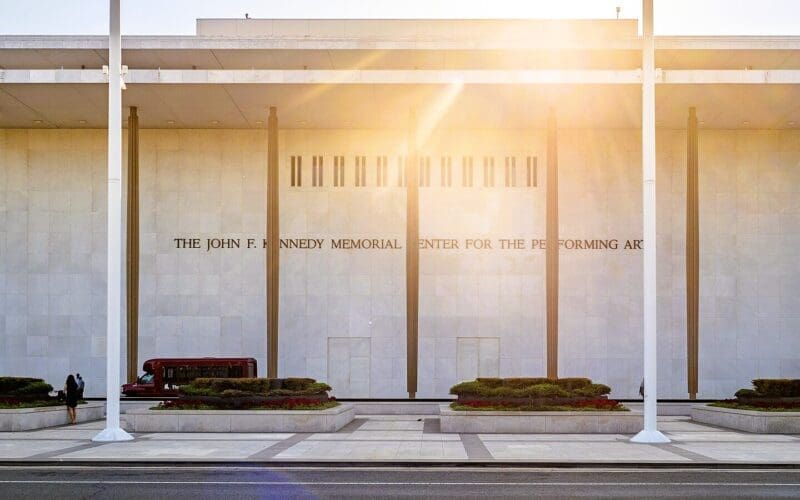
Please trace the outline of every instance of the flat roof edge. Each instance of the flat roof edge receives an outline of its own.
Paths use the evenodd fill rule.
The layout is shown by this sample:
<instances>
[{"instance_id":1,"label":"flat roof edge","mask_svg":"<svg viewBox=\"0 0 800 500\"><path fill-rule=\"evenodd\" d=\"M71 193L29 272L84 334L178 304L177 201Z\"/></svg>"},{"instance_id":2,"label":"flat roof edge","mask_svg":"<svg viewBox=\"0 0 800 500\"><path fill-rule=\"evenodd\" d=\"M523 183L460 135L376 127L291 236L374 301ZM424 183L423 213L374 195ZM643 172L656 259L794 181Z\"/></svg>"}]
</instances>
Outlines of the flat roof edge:
<instances>
[{"instance_id":1,"label":"flat roof edge","mask_svg":"<svg viewBox=\"0 0 800 500\"><path fill-rule=\"evenodd\" d=\"M410 50L570 50L639 50L639 37L581 41L573 39L548 41L544 40L532 40L528 42L516 40L490 40L478 38L471 40L423 38L325 37L244 36L220 35L206 36L168 35L129 35L123 37L123 50L199 50L216 49L239 50ZM800 50L800 36L660 36L655 38L656 50ZM0 35L0 50L95 50L108 48L108 37L104 35Z\"/></svg>"}]
</instances>

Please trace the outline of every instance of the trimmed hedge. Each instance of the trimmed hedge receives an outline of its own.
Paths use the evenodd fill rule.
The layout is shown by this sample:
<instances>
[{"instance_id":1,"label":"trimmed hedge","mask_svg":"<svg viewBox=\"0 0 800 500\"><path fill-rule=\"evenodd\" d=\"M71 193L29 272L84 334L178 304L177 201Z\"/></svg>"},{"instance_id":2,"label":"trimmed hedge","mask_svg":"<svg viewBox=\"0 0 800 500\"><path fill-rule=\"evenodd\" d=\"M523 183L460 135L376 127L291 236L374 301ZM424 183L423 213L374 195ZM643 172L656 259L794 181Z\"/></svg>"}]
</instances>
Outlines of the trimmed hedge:
<instances>
[{"instance_id":1,"label":"trimmed hedge","mask_svg":"<svg viewBox=\"0 0 800 500\"><path fill-rule=\"evenodd\" d=\"M325 394L332 389L328 384L316 381L310 378L294 378L278 379L256 378L197 378L192 383L180 387L181 396L197 396L231 398L262 397L290 397L320 395Z\"/></svg>"},{"instance_id":2,"label":"trimmed hedge","mask_svg":"<svg viewBox=\"0 0 800 500\"><path fill-rule=\"evenodd\" d=\"M49 399L49 393L53 390L52 386L41 379L25 377L0 377L0 397L22 397L29 398L40 397L43 399Z\"/></svg>"},{"instance_id":3,"label":"trimmed hedge","mask_svg":"<svg viewBox=\"0 0 800 500\"><path fill-rule=\"evenodd\" d=\"M720 401L712 404L714 406L765 411L787 411L800 409L800 379L754 379L752 382L754 389L748 388L739 389L735 394L736 399Z\"/></svg>"},{"instance_id":4,"label":"trimmed hedge","mask_svg":"<svg viewBox=\"0 0 800 500\"><path fill-rule=\"evenodd\" d=\"M752 382L754 389L747 388L738 390L735 394L736 397L744 399L749 398L791 398L800 397L800 379L754 379Z\"/></svg>"},{"instance_id":5,"label":"trimmed hedge","mask_svg":"<svg viewBox=\"0 0 800 500\"><path fill-rule=\"evenodd\" d=\"M189 384L179 387L179 399L160 404L157 409L318 409L330 408L337 403L326 393L332 389L328 384L309 378L288 378L280 379L258 378L197 378Z\"/></svg>"},{"instance_id":6,"label":"trimmed hedge","mask_svg":"<svg viewBox=\"0 0 800 500\"><path fill-rule=\"evenodd\" d=\"M450 388L450 394L461 396L500 397L510 398L555 397L563 398L578 397L594 397L605 396L611 392L611 388L603 384L594 384L589 378L568 378L552 380L545 378L510 378L506 379L494 378L479 378L474 381L462 382Z\"/></svg>"},{"instance_id":7,"label":"trimmed hedge","mask_svg":"<svg viewBox=\"0 0 800 500\"><path fill-rule=\"evenodd\" d=\"M751 382L755 388L756 397L800 397L800 379L756 379Z\"/></svg>"},{"instance_id":8,"label":"trimmed hedge","mask_svg":"<svg viewBox=\"0 0 800 500\"><path fill-rule=\"evenodd\" d=\"M455 409L482 410L490 409L551 411L556 410L599 410L603 409L626 410L619 402L606 398L612 389L604 384L597 384L586 378L574 378L552 379L540 378L479 378L457 384L450 389L450 393L458 396L457 400L450 406Z\"/></svg>"}]
</instances>

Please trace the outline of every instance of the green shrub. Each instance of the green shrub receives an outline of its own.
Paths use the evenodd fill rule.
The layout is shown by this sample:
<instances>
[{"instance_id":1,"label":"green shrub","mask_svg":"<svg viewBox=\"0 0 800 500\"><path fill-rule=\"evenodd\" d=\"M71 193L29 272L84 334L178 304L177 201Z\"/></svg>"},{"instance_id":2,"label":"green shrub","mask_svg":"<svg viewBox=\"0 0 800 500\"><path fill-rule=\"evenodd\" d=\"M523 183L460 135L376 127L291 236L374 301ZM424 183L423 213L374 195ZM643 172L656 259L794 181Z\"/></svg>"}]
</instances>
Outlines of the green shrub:
<instances>
[{"instance_id":1,"label":"green shrub","mask_svg":"<svg viewBox=\"0 0 800 500\"><path fill-rule=\"evenodd\" d=\"M591 380L587 378L562 378L554 381L558 386L571 391L579 388L586 387L592 384Z\"/></svg>"},{"instance_id":2,"label":"green shrub","mask_svg":"<svg viewBox=\"0 0 800 500\"><path fill-rule=\"evenodd\" d=\"M35 383L44 383L43 379L26 377L0 377L0 395L5 395L16 394L17 391ZM53 390L51 386L49 390Z\"/></svg>"},{"instance_id":3,"label":"green shrub","mask_svg":"<svg viewBox=\"0 0 800 500\"><path fill-rule=\"evenodd\" d=\"M591 383L590 385L582 387L577 388L572 391L573 393L581 396L592 397L596 397L604 395L610 394L611 390L609 386L603 384L599 384Z\"/></svg>"},{"instance_id":4,"label":"green shrub","mask_svg":"<svg viewBox=\"0 0 800 500\"><path fill-rule=\"evenodd\" d=\"M552 383L551 379L543 378L532 378L528 377L526 378L520 377L518 378L508 378L503 380L503 385L514 388L520 388L535 385Z\"/></svg>"},{"instance_id":5,"label":"green shrub","mask_svg":"<svg viewBox=\"0 0 800 500\"><path fill-rule=\"evenodd\" d=\"M301 394L305 395L320 394L332 390L332 387L326 383L320 382L312 382L306 386L306 388L301 391L297 391Z\"/></svg>"},{"instance_id":6,"label":"green shrub","mask_svg":"<svg viewBox=\"0 0 800 500\"><path fill-rule=\"evenodd\" d=\"M479 378L473 381L462 382L450 388L450 394L462 396L482 397L533 398L599 397L611 393L611 388L603 384L593 384L589 378L569 378L552 380L545 378L524 378L520 377L507 379L493 378Z\"/></svg>"},{"instance_id":7,"label":"green shrub","mask_svg":"<svg viewBox=\"0 0 800 500\"><path fill-rule=\"evenodd\" d=\"M752 382L758 395L764 397L800 397L800 379L755 379Z\"/></svg>"},{"instance_id":8,"label":"green shrub","mask_svg":"<svg viewBox=\"0 0 800 500\"><path fill-rule=\"evenodd\" d=\"M265 394L269 389L269 379L255 378L197 378L188 386L199 389L207 389L216 394L221 393L226 390L234 390L256 394Z\"/></svg>"},{"instance_id":9,"label":"green shrub","mask_svg":"<svg viewBox=\"0 0 800 500\"><path fill-rule=\"evenodd\" d=\"M479 389L481 386L480 382L476 381L468 381L466 382L462 382L451 387L450 394L457 395L470 395L477 394Z\"/></svg>"},{"instance_id":10,"label":"green shrub","mask_svg":"<svg viewBox=\"0 0 800 500\"><path fill-rule=\"evenodd\" d=\"M191 384L179 387L182 394L194 396L214 396L218 394L218 393L209 387L197 387Z\"/></svg>"},{"instance_id":11,"label":"green shrub","mask_svg":"<svg viewBox=\"0 0 800 500\"><path fill-rule=\"evenodd\" d=\"M755 390L751 389L739 389L735 394L736 399L737 398L753 398L758 397L758 393Z\"/></svg>"},{"instance_id":12,"label":"green shrub","mask_svg":"<svg viewBox=\"0 0 800 500\"><path fill-rule=\"evenodd\" d=\"M301 391L307 388L311 384L317 382L311 378L285 378L283 384L283 388L292 391Z\"/></svg>"},{"instance_id":13,"label":"green shrub","mask_svg":"<svg viewBox=\"0 0 800 500\"><path fill-rule=\"evenodd\" d=\"M224 398L249 397L253 395L253 393L235 389L227 389L218 394Z\"/></svg>"},{"instance_id":14,"label":"green shrub","mask_svg":"<svg viewBox=\"0 0 800 500\"><path fill-rule=\"evenodd\" d=\"M493 387L485 387L479 388L478 395L486 397L514 397L520 393L520 389L515 389L510 387L498 386Z\"/></svg>"},{"instance_id":15,"label":"green shrub","mask_svg":"<svg viewBox=\"0 0 800 500\"><path fill-rule=\"evenodd\" d=\"M13 391L11 394L18 396L33 396L38 395L47 397L53 389L51 385L43 381L34 381Z\"/></svg>"},{"instance_id":16,"label":"green shrub","mask_svg":"<svg viewBox=\"0 0 800 500\"><path fill-rule=\"evenodd\" d=\"M503 383L503 379L497 378L477 378L476 381L486 387L500 387Z\"/></svg>"},{"instance_id":17,"label":"green shrub","mask_svg":"<svg viewBox=\"0 0 800 500\"><path fill-rule=\"evenodd\" d=\"M533 385L518 391L522 394L513 397L535 397L539 398L548 397L569 397L570 393L564 389L552 383L544 383L542 384Z\"/></svg>"},{"instance_id":18,"label":"green shrub","mask_svg":"<svg viewBox=\"0 0 800 500\"><path fill-rule=\"evenodd\" d=\"M268 395L271 396L292 396L298 394L294 391L291 391L287 389L273 389L269 391Z\"/></svg>"},{"instance_id":19,"label":"green shrub","mask_svg":"<svg viewBox=\"0 0 800 500\"><path fill-rule=\"evenodd\" d=\"M202 396L237 397L260 396L294 396L322 394L332 389L328 384L307 378L272 379L260 378L197 378L190 384L181 386L181 394L188 396Z\"/></svg>"}]
</instances>

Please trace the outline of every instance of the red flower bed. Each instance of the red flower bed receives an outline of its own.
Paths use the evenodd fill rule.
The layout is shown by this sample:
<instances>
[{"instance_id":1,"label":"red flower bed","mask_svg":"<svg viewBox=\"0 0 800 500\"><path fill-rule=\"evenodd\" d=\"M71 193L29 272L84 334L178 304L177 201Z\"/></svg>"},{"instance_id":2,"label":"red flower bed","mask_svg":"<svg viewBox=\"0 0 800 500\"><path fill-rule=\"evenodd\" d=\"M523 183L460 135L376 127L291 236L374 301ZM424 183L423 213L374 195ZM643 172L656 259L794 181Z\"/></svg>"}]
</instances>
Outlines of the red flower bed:
<instances>
[{"instance_id":1,"label":"red flower bed","mask_svg":"<svg viewBox=\"0 0 800 500\"><path fill-rule=\"evenodd\" d=\"M614 409L619 405L618 401L605 398L597 398L595 399L589 399L581 401L576 402L570 405L579 408L593 408L601 410L610 410Z\"/></svg>"},{"instance_id":2,"label":"red flower bed","mask_svg":"<svg viewBox=\"0 0 800 500\"><path fill-rule=\"evenodd\" d=\"M269 410L318 409L331 407L337 404L334 398L322 401L318 398L298 397L292 398L283 398L278 400L248 401L240 401L235 407L232 405L227 406L209 404L208 400L204 399L180 398L182 399L165 401L160 404L158 409L168 410L201 409L235 409L239 410L260 409Z\"/></svg>"},{"instance_id":3,"label":"red flower bed","mask_svg":"<svg viewBox=\"0 0 800 500\"><path fill-rule=\"evenodd\" d=\"M609 411L621 409L618 401L605 398L594 398L568 402L537 403L528 405L521 404L517 401L511 401L499 399L491 399L455 401L458 406L480 409L515 410L542 411L555 410L561 411L573 409L576 410L604 410Z\"/></svg>"}]
</instances>

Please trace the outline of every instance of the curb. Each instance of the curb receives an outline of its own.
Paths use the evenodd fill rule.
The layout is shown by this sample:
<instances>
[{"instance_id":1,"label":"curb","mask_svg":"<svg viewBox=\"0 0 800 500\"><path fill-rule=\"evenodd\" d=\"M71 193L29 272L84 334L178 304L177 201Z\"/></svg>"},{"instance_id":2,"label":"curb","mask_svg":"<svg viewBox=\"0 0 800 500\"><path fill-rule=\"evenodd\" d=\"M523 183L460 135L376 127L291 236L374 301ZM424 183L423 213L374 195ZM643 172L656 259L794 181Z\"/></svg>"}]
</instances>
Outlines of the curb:
<instances>
[{"instance_id":1,"label":"curb","mask_svg":"<svg viewBox=\"0 0 800 500\"><path fill-rule=\"evenodd\" d=\"M0 467L81 467L124 468L129 466L160 468L181 468L202 467L235 468L398 468L521 468L540 469L544 468L571 469L583 468L598 469L618 468L627 469L714 469L718 470L733 469L800 469L800 463L712 462L671 463L663 462L560 462L544 461L540 462L522 461L462 461L458 462L448 461L431 462L409 461L292 461L184 461L180 462L170 461L149 461L145 462L132 460L96 461L44 460L38 461L0 460Z\"/></svg>"}]
</instances>

